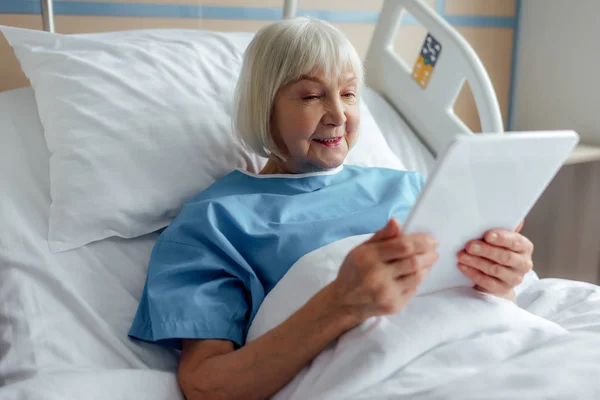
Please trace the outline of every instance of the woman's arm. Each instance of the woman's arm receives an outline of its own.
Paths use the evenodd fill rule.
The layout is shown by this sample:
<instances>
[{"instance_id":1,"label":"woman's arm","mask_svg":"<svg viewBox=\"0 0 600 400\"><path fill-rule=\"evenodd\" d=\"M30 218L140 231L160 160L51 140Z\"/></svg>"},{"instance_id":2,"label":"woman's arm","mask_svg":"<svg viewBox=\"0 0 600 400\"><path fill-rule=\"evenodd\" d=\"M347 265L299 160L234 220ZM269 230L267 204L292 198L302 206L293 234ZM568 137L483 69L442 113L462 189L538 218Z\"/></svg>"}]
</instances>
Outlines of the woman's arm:
<instances>
[{"instance_id":1,"label":"woman's arm","mask_svg":"<svg viewBox=\"0 0 600 400\"><path fill-rule=\"evenodd\" d=\"M328 285L284 322L254 341L234 352L232 342L216 340L188 340L184 341L179 373L179 383L188 400L205 399L264 399L270 397L296 375L307 363L318 355L328 344L360 322L355 317L329 309L324 305L331 304L332 290Z\"/></svg>"},{"instance_id":2,"label":"woman's arm","mask_svg":"<svg viewBox=\"0 0 600 400\"><path fill-rule=\"evenodd\" d=\"M398 312L416 292L418 286L439 255L434 251L437 243L427 235L403 235L397 221L393 220L369 240L352 250L345 259L335 280L320 291L302 307L281 324L252 342L235 351L231 342L216 340L184 340L178 379L181 387L188 400L209 399L264 399L272 396L323 350L326 346L345 332L370 317Z\"/></svg>"}]
</instances>

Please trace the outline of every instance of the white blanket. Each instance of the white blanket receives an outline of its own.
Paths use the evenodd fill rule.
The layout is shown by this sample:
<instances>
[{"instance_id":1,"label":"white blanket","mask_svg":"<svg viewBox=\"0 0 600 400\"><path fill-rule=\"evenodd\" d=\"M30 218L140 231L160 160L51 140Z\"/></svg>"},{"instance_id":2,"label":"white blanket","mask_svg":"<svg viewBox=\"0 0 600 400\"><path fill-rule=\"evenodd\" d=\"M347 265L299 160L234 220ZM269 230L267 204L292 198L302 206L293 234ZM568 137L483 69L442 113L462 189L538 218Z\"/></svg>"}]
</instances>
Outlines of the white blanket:
<instances>
[{"instance_id":1,"label":"white blanket","mask_svg":"<svg viewBox=\"0 0 600 400\"><path fill-rule=\"evenodd\" d=\"M480 293L470 288L459 288L414 298L396 315L371 319L343 335L328 347L294 379L273 398L278 399L416 399L569 398L600 399L600 288L590 284L557 279L545 279L530 284L519 296L517 305L509 301ZM254 320L248 336L250 342L283 321L325 285L335 279L338 268L349 249L363 241L365 237L353 237L328 245L305 256L296 263L267 297Z\"/></svg>"}]
</instances>

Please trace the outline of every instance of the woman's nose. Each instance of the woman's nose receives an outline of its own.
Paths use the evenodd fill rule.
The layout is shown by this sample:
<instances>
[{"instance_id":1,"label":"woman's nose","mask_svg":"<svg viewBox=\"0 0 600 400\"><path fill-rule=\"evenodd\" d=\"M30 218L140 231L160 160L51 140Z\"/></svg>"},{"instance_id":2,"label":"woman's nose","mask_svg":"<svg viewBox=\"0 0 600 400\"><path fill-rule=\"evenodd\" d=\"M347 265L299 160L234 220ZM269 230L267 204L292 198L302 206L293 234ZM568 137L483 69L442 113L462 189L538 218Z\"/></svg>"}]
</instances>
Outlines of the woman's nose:
<instances>
[{"instance_id":1,"label":"woman's nose","mask_svg":"<svg viewBox=\"0 0 600 400\"><path fill-rule=\"evenodd\" d=\"M345 114L345 106L341 100L333 100L327 105L327 109L323 119L324 124L334 126L341 126L346 122L347 118Z\"/></svg>"}]
</instances>

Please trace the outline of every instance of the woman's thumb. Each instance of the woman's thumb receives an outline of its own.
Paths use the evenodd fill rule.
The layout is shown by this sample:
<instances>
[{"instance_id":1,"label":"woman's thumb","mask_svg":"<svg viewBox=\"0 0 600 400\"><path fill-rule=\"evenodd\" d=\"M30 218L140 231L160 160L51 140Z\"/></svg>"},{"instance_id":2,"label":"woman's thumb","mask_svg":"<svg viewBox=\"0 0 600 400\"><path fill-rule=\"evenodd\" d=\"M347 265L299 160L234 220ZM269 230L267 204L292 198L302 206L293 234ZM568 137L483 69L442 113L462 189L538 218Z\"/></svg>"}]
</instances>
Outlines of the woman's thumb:
<instances>
[{"instance_id":1,"label":"woman's thumb","mask_svg":"<svg viewBox=\"0 0 600 400\"><path fill-rule=\"evenodd\" d=\"M402 230L399 224L395 218L391 218L385 226L380 230L375 233L369 240L369 242L373 242L385 240L398 236L402 234Z\"/></svg>"}]
</instances>

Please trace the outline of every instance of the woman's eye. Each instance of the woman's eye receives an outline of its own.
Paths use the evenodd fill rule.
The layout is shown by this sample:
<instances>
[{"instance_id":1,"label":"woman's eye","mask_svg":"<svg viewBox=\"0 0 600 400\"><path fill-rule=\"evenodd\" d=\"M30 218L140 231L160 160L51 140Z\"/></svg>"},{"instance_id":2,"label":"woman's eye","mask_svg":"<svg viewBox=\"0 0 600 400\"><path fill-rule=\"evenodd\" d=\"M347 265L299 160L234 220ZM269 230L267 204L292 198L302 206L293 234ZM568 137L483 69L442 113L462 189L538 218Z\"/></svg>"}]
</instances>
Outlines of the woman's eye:
<instances>
[{"instance_id":1,"label":"woman's eye","mask_svg":"<svg viewBox=\"0 0 600 400\"><path fill-rule=\"evenodd\" d=\"M347 93L343 94L343 97L350 98L351 98L355 97L355 94L353 93Z\"/></svg>"},{"instance_id":2,"label":"woman's eye","mask_svg":"<svg viewBox=\"0 0 600 400\"><path fill-rule=\"evenodd\" d=\"M309 95L311 96L306 96L302 99L308 101L317 99L320 97L316 95Z\"/></svg>"}]
</instances>

